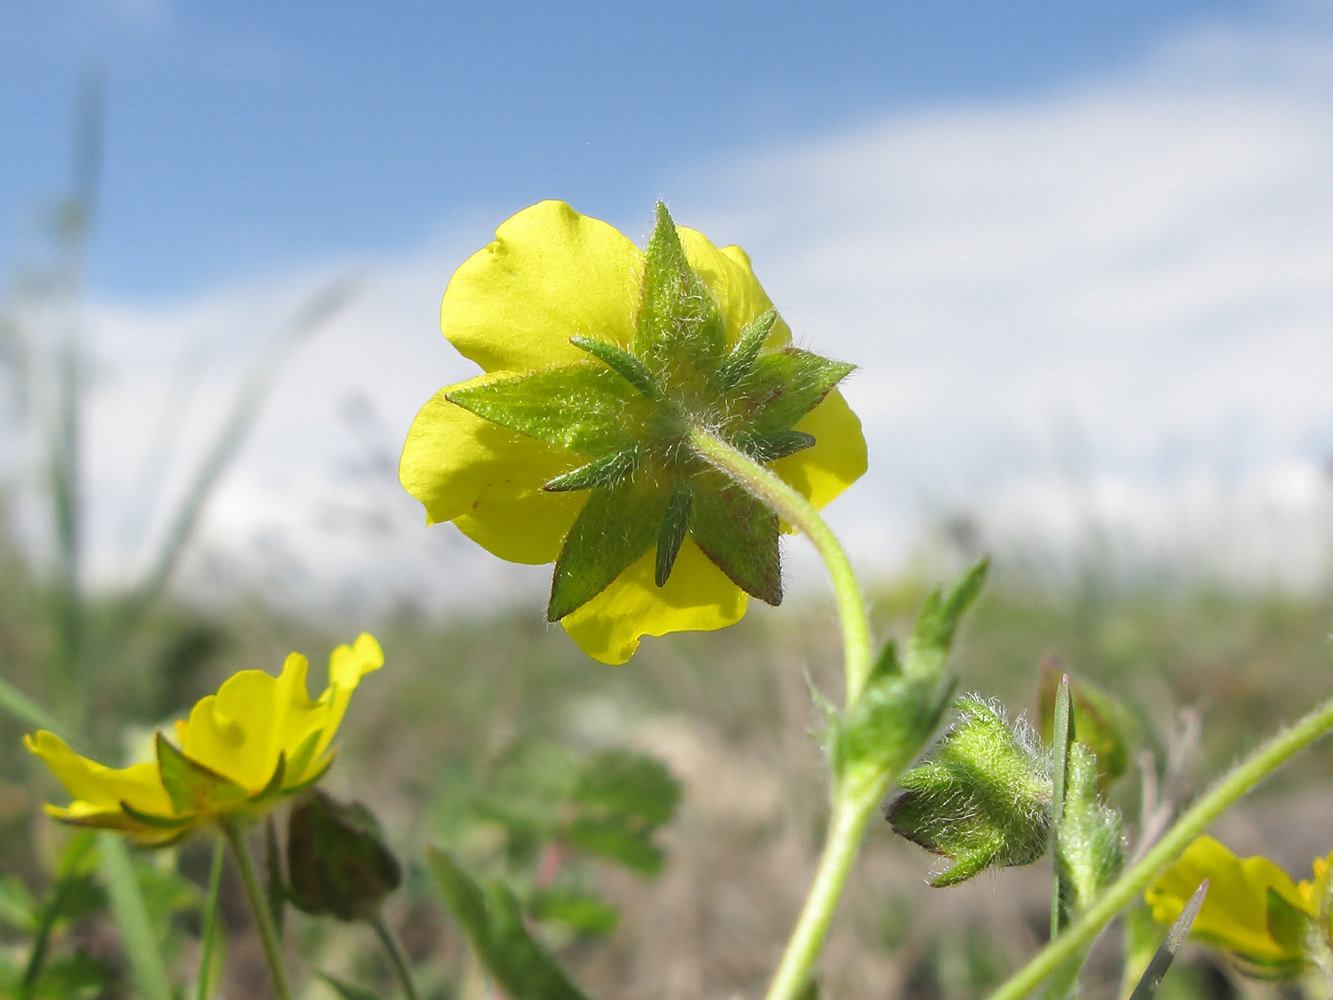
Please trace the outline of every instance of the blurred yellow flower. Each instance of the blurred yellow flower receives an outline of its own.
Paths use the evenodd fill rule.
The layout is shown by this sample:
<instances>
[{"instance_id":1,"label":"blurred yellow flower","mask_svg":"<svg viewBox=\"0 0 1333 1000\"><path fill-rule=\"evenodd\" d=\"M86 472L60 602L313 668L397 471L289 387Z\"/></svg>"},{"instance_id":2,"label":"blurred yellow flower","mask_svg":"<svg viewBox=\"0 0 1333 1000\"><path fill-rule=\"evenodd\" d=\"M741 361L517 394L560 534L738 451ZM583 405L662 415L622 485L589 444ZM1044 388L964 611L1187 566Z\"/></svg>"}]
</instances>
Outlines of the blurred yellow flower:
<instances>
[{"instance_id":1,"label":"blurred yellow flower","mask_svg":"<svg viewBox=\"0 0 1333 1000\"><path fill-rule=\"evenodd\" d=\"M564 202L546 201L519 212L496 229L496 239L457 268L443 297L440 326L451 343L485 373L472 380L441 389L419 412L406 441L399 470L402 483L426 508L428 523L449 522L501 559L534 565L556 561L591 495L585 484L556 486L587 474L609 480L618 473L609 463L635 461L635 447L587 466L596 451L553 443L480 415L479 387L520 385L534 374L596 370L589 351L626 377L626 425L648 406L700 405L702 374L720 350L736 352L743 332L759 330L764 351L816 358L789 347L791 336L738 246L718 248L697 231L678 226L667 240L683 250L684 260L706 292L688 300L711 314L683 318L697 337L717 336L711 344L692 343L677 362L661 362L661 338L655 357L643 352L649 258L613 226L579 214ZM772 554L768 575L755 584L743 576L741 545L704 554L693 519L672 538L664 525L656 557L643 532L621 546L622 569L608 556L614 576L609 583L597 579L569 602L553 597L549 612L587 654L608 664L627 661L644 635L723 628L742 618L751 592L775 603L780 599L775 532L762 540ZM834 370L795 424L773 428L806 450L773 452L771 468L818 507L823 507L865 471L867 455L858 420L833 385L851 366ZM594 529L600 538L615 535L610 516ZM697 492L694 513L672 514L679 524L701 516ZM675 397L671 379L696 380ZM729 525L752 524L754 517L732 513ZM664 499L640 504L659 518ZM727 531L725 515L704 526ZM670 217L660 207L657 235ZM658 366L657 383L642 363Z\"/></svg>"},{"instance_id":2,"label":"blurred yellow flower","mask_svg":"<svg viewBox=\"0 0 1333 1000\"><path fill-rule=\"evenodd\" d=\"M121 831L142 844L166 844L220 819L243 819L267 812L281 799L314 784L331 764L334 754L330 747L360 677L383 666L383 653L374 637L363 633L352 646L340 645L330 656L328 686L317 701L310 700L306 680L308 660L297 652L289 655L278 678L260 670L244 670L227 679L217 693L199 700L186 720L175 723L176 746L158 732L155 761L114 769L75 754L61 738L45 730L24 737L27 748L43 760L74 799L68 807L46 806L47 813L68 824Z\"/></svg>"},{"instance_id":3,"label":"blurred yellow flower","mask_svg":"<svg viewBox=\"0 0 1333 1000\"><path fill-rule=\"evenodd\" d=\"M1320 907L1327 890L1333 854L1313 860L1313 880L1296 883L1280 868L1262 855L1241 859L1212 837L1202 836L1193 841L1180 858L1145 891L1145 898L1156 921L1173 922L1204 878L1210 880L1207 896L1191 929L1191 935L1230 952L1244 971L1259 978L1279 979L1297 975L1315 962L1310 950L1318 935L1311 934L1321 920Z\"/></svg>"}]
</instances>

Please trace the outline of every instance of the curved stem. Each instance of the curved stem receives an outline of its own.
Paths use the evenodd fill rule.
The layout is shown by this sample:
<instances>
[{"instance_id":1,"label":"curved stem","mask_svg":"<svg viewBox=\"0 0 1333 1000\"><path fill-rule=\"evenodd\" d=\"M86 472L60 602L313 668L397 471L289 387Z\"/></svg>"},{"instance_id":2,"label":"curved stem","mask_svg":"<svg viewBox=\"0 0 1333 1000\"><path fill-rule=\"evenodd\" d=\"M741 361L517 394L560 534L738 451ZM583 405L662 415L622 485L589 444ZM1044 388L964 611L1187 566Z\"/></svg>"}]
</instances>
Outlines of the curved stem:
<instances>
[{"instance_id":1,"label":"curved stem","mask_svg":"<svg viewBox=\"0 0 1333 1000\"><path fill-rule=\"evenodd\" d=\"M846 668L846 704L850 706L857 700L870 673L872 662L869 629L864 601L847 556L839 541L809 501L773 472L708 431L697 427L689 433L688 442L698 454L766 503L780 516L806 536L813 544L828 568L836 594L842 627Z\"/></svg>"},{"instance_id":2,"label":"curved stem","mask_svg":"<svg viewBox=\"0 0 1333 1000\"><path fill-rule=\"evenodd\" d=\"M266 959L272 975L275 992L279 1000L292 1000L292 993L287 980L281 952L281 945L266 896L257 876L254 865L243 835L234 821L222 819L220 825L234 856L249 905L253 915Z\"/></svg>"},{"instance_id":3,"label":"curved stem","mask_svg":"<svg viewBox=\"0 0 1333 1000\"><path fill-rule=\"evenodd\" d=\"M1304 717L1290 729L1273 737L1228 773L1222 781L1184 813L1155 846L1111 885L1084 914L995 992L989 1000L1020 1000L1033 990L1063 962L1092 940L1110 920L1147 888L1149 883L1222 813L1287 759L1333 729L1333 700L1329 700Z\"/></svg>"},{"instance_id":4,"label":"curved stem","mask_svg":"<svg viewBox=\"0 0 1333 1000\"><path fill-rule=\"evenodd\" d=\"M406 958L396 939L384 921L383 914L378 914L371 923L389 957L403 988L404 994L407 1000L419 1000L419 995L414 984Z\"/></svg>"}]
</instances>

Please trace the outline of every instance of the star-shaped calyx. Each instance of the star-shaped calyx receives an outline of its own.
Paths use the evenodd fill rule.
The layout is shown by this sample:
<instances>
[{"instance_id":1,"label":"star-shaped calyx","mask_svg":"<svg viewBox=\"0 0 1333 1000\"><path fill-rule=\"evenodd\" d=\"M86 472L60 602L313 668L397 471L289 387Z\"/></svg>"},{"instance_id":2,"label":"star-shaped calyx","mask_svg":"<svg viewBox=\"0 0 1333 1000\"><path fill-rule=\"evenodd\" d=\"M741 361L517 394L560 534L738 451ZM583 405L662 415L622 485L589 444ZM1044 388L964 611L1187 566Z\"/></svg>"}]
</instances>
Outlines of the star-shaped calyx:
<instances>
[{"instance_id":1,"label":"star-shaped calyx","mask_svg":"<svg viewBox=\"0 0 1333 1000\"><path fill-rule=\"evenodd\" d=\"M703 429L764 464L813 446L813 436L793 429L854 367L793 347L768 345L778 315L771 309L752 320L729 345L723 316L709 288L690 265L667 207L658 203L656 224L645 253L639 308L632 344L627 348L589 331L570 340L589 355L587 360L451 390L448 400L490 421L587 458L586 463L544 484L547 491L588 491L588 496L556 561L547 617L555 622L585 604L655 545L657 587L665 585L686 535L742 590L775 606L782 599L778 516L736 482L701 458L687 443L691 429Z\"/></svg>"}]
</instances>

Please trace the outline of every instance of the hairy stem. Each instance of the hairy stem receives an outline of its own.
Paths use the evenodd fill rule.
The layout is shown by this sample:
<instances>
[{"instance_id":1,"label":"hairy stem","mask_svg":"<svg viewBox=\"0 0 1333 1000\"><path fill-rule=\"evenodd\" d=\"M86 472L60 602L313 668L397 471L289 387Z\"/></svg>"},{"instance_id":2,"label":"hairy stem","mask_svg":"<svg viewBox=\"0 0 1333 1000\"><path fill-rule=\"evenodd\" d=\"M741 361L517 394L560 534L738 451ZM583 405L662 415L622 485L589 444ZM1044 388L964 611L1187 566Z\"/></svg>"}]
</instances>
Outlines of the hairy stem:
<instances>
[{"instance_id":1,"label":"hairy stem","mask_svg":"<svg viewBox=\"0 0 1333 1000\"><path fill-rule=\"evenodd\" d=\"M220 825L234 856L261 941L265 957L270 969L276 994L279 1000L292 1000L292 993L288 983L282 957L281 945L269 906L266 894L260 882L243 835L234 821L222 819Z\"/></svg>"},{"instance_id":2,"label":"hairy stem","mask_svg":"<svg viewBox=\"0 0 1333 1000\"><path fill-rule=\"evenodd\" d=\"M994 993L989 1000L1020 1000L1100 932L1105 925L1147 888L1150 882L1176 859L1186 846L1228 808L1286 760L1333 729L1333 700L1329 700L1301 719L1295 726L1274 736L1243 761L1236 765L1215 787L1196 802L1139 861L1121 875L1086 912Z\"/></svg>"},{"instance_id":3,"label":"hairy stem","mask_svg":"<svg viewBox=\"0 0 1333 1000\"><path fill-rule=\"evenodd\" d=\"M700 456L725 473L764 502L811 541L828 568L835 591L842 627L846 668L846 702L849 706L857 700L871 670L872 658L865 604L846 553L831 530L808 500L773 472L708 431L697 427L690 431L689 444Z\"/></svg>"}]
</instances>

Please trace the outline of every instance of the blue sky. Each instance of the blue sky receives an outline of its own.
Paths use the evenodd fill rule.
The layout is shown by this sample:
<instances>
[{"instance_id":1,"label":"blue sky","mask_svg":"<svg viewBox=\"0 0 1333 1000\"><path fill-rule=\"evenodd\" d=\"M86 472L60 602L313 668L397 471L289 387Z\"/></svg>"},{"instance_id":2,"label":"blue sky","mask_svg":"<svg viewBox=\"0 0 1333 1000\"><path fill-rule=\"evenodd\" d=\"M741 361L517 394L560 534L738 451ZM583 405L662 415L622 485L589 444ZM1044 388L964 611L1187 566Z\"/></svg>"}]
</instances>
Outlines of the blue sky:
<instances>
[{"instance_id":1,"label":"blue sky","mask_svg":"<svg viewBox=\"0 0 1333 1000\"><path fill-rule=\"evenodd\" d=\"M41 208L67 176L76 82L84 66L102 64L108 79L109 107L102 212L88 275L92 291L116 297L169 299L274 268L424 245L459 218L502 215L540 198L556 196L618 223L635 225L687 166L830 133L901 110L1008 101L1063 90L1124 72L1173 34L1210 25L1269 25L1311 16L1311 9L1251 0L1124 0L1083 3L1026 0L828 3L426 3L272 2L176 3L166 0L13 0L0 6L0 260L28 242Z\"/></svg>"}]
</instances>

